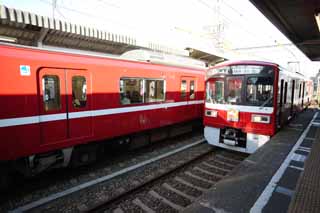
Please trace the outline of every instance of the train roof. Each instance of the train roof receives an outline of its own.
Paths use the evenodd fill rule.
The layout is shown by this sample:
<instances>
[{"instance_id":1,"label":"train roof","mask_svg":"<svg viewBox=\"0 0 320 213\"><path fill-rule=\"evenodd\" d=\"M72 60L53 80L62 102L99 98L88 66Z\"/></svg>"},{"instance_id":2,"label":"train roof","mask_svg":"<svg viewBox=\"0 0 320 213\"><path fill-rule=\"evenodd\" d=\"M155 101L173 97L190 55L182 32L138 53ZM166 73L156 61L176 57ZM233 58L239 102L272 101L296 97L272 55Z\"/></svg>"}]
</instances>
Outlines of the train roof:
<instances>
[{"instance_id":1,"label":"train roof","mask_svg":"<svg viewBox=\"0 0 320 213\"><path fill-rule=\"evenodd\" d=\"M156 52L144 50L140 50L130 51L127 54L119 55L106 54L89 51L78 50L66 48L52 47L48 46L42 47L34 47L16 44L13 44L0 42L0 47L2 46L11 48L24 49L28 49L32 51L46 52L53 53L59 53L71 55L81 56L85 56L99 58L104 58L114 60L127 61L137 63L141 63L158 65L162 65L174 67L180 67L188 69L206 70L206 63L202 61L187 57Z\"/></svg>"},{"instance_id":2,"label":"train roof","mask_svg":"<svg viewBox=\"0 0 320 213\"><path fill-rule=\"evenodd\" d=\"M234 65L239 64L257 65L276 66L280 66L279 65L275 63L262 61L254 60L228 60L230 61L226 61L219 63L212 67L209 68L211 69L218 68L218 67Z\"/></svg>"},{"instance_id":3,"label":"train roof","mask_svg":"<svg viewBox=\"0 0 320 213\"><path fill-rule=\"evenodd\" d=\"M299 72L295 72L291 71L288 70L276 63L263 61L253 60L229 60L231 61L226 61L215 65L215 66L209 68L209 70L210 70L226 66L239 65L237 64L254 65L259 65L270 66L274 66L279 68L280 72L290 76L298 78L302 78L306 80L309 79L306 76Z\"/></svg>"},{"instance_id":4,"label":"train roof","mask_svg":"<svg viewBox=\"0 0 320 213\"><path fill-rule=\"evenodd\" d=\"M159 52L156 52L147 50L143 50L139 49L141 50L132 50L125 53L120 56L121 59L135 60L136 61L148 62L156 64L162 64L166 65L183 67L201 69L205 69L206 67L206 63L200 60L194 59L189 57L181 56Z\"/></svg>"}]
</instances>

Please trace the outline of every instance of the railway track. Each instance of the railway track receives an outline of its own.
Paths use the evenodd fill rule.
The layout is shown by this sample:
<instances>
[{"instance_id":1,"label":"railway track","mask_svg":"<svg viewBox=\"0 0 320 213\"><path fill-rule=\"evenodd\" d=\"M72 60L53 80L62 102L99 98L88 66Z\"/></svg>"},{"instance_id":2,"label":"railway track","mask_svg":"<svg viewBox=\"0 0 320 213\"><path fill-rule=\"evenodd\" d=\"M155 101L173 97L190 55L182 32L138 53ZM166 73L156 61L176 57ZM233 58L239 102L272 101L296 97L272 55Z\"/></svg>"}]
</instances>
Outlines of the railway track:
<instances>
[{"instance_id":1,"label":"railway track","mask_svg":"<svg viewBox=\"0 0 320 213\"><path fill-rule=\"evenodd\" d=\"M148 181L131 190L126 191L116 197L100 203L95 206L82 210L89 212L111 212L115 213L130 212L147 212L151 213L160 212L179 212L189 205L198 197L205 192L226 175L244 159L247 155L222 150L213 150L183 164L173 170L167 172L158 177Z\"/></svg>"},{"instance_id":2,"label":"railway track","mask_svg":"<svg viewBox=\"0 0 320 213\"><path fill-rule=\"evenodd\" d=\"M21 206L11 210L14 212L63 212L70 211L74 212L87 211L109 212L144 211L150 208L150 211L159 212L154 206L157 202L160 206L166 206L166 210L176 211L191 203L193 199L199 196L207 189L229 172L242 160L247 156L221 150L217 150L205 143L203 139L200 140L145 161L139 163L110 174L81 184ZM152 199L147 202L142 198ZM175 204L175 199L180 201ZM171 196L165 196L166 193Z\"/></svg>"}]
</instances>

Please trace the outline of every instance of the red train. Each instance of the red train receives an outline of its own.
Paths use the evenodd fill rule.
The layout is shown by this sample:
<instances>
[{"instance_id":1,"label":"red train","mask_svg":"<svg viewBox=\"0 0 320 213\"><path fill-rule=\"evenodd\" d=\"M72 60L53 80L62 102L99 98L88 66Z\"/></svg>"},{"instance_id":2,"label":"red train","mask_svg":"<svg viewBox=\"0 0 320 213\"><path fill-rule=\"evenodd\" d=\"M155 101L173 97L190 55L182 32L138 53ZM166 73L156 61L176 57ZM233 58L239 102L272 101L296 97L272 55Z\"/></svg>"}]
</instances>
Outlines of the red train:
<instances>
[{"instance_id":1,"label":"red train","mask_svg":"<svg viewBox=\"0 0 320 213\"><path fill-rule=\"evenodd\" d=\"M95 160L97 153L102 149L99 142L110 138L120 143L154 141L177 134L190 126L174 125L201 118L203 113L205 69L164 65L142 62L44 50L34 48L0 44L0 74L1 78L0 91L0 166L5 169L17 169L26 174L35 174L48 168L82 164ZM148 130L146 134L131 134ZM164 127L161 131L153 131L153 129Z\"/></svg>"},{"instance_id":2,"label":"red train","mask_svg":"<svg viewBox=\"0 0 320 213\"><path fill-rule=\"evenodd\" d=\"M205 137L210 144L221 147L248 153L252 153L268 141L276 132L280 128L292 118L297 113L309 105L312 95L312 82L299 73L290 72L273 63L254 61L233 61L219 64L208 70L206 84L206 96L204 122L205 129L204 130Z\"/></svg>"}]
</instances>

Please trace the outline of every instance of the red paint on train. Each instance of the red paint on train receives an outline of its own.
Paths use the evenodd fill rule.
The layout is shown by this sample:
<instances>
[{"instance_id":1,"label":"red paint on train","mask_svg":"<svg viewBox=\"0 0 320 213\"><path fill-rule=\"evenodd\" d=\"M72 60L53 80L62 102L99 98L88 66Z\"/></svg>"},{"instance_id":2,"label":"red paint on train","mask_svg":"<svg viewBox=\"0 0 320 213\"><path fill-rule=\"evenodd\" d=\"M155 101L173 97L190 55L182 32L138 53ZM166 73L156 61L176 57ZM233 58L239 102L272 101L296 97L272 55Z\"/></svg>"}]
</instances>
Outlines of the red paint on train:
<instances>
[{"instance_id":1,"label":"red paint on train","mask_svg":"<svg viewBox=\"0 0 320 213\"><path fill-rule=\"evenodd\" d=\"M204 70L131 61L48 51L22 47L0 45L0 74L1 78L0 91L0 136L1 140L0 147L0 161L14 160L40 153L47 153L52 151L87 143L130 134L135 132L162 127L195 119L202 118L203 111ZM127 87L134 90L142 78L145 85L141 84L141 88L155 90L154 85L165 90L157 94L163 100L148 103L141 101L145 94L137 94L137 90L131 93L132 97L138 96L137 103L122 105L120 100L125 92L130 93L129 89L120 94L120 81L121 77ZM75 101L72 84L74 80L76 86L83 84L78 95L84 104L79 100ZM181 94L181 84L183 80L186 84L184 98ZM59 98L54 97L59 91ZM154 95L157 91L149 92ZM73 107L78 104L79 108Z\"/></svg>"}]
</instances>

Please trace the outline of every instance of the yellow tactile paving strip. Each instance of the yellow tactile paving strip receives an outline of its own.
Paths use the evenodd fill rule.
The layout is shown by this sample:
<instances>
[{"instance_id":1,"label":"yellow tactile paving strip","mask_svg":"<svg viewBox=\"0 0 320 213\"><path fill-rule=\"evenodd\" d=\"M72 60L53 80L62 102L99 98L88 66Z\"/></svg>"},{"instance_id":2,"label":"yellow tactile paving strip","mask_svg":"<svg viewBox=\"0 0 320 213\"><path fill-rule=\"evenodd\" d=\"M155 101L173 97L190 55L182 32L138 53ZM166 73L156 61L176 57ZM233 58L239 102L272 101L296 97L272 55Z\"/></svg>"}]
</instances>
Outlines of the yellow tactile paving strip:
<instances>
[{"instance_id":1,"label":"yellow tactile paving strip","mask_svg":"<svg viewBox=\"0 0 320 213\"><path fill-rule=\"evenodd\" d=\"M316 136L312 146L311 152L307 160L306 160L303 174L300 177L298 181L295 194L290 204L289 208L288 213L300 213L304 212L313 213L320 213L320 128L317 128Z\"/></svg>"}]
</instances>

